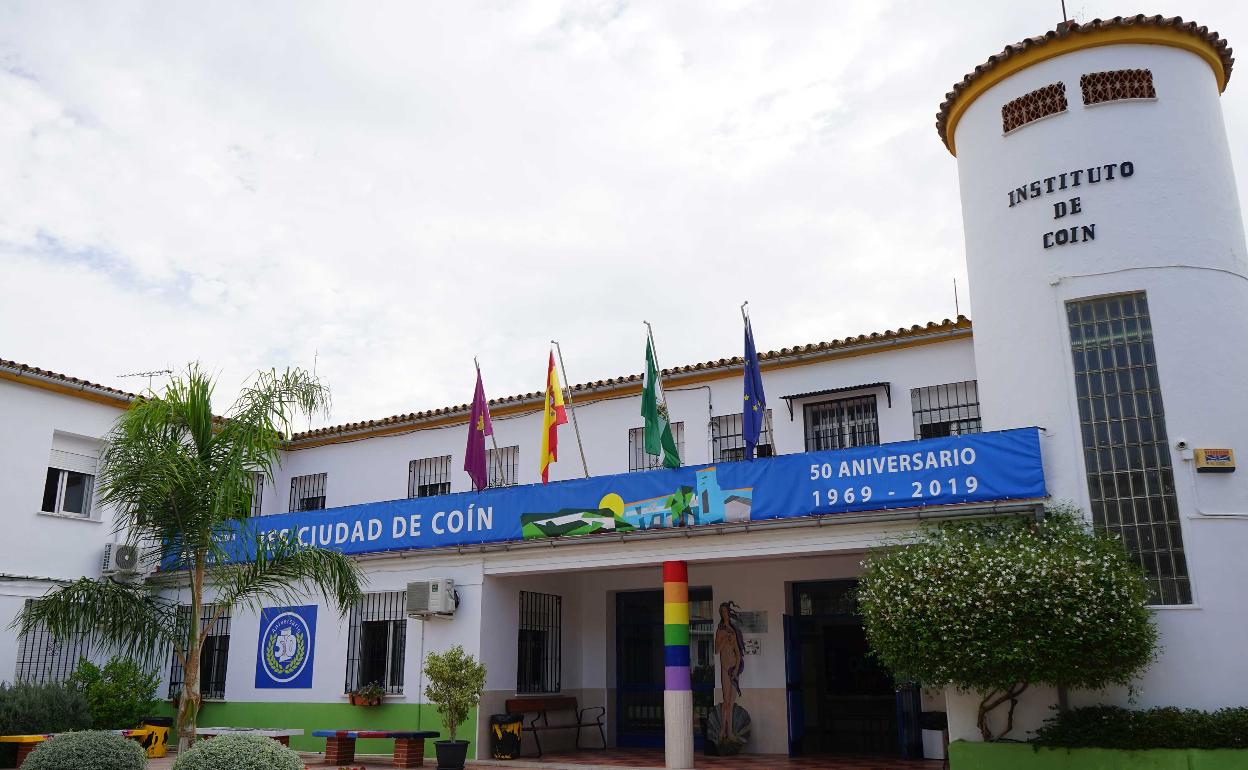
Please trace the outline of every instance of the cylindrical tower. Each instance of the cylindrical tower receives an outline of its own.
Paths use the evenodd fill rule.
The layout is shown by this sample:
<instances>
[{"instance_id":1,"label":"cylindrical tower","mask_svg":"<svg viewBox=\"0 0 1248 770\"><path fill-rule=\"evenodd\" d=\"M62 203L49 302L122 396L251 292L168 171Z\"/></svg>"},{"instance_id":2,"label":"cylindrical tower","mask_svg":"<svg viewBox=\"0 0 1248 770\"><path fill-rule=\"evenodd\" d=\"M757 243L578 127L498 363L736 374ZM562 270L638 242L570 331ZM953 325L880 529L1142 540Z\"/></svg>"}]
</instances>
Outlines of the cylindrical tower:
<instances>
[{"instance_id":1,"label":"cylindrical tower","mask_svg":"<svg viewBox=\"0 0 1248 770\"><path fill-rule=\"evenodd\" d=\"M1245 702L1244 683L1228 684L1216 671L1242 667L1211 645L1199 649L1198 639L1243 638L1248 628L1234 585L1245 579L1242 555L1247 542L1248 482L1241 473L1198 474L1194 448L1248 449L1248 258L1220 98L1231 74L1232 52L1216 33L1181 19L1139 16L1061 25L1057 30L1006 48L955 85L937 116L939 135L958 160L982 414L985 429L1038 425L1045 429L1045 471L1053 498L1074 500L1101 526L1118 533L1152 578L1157 605L1185 611L1158 610L1166 653L1143 682L1144 701L1208 707Z\"/></svg>"}]
</instances>

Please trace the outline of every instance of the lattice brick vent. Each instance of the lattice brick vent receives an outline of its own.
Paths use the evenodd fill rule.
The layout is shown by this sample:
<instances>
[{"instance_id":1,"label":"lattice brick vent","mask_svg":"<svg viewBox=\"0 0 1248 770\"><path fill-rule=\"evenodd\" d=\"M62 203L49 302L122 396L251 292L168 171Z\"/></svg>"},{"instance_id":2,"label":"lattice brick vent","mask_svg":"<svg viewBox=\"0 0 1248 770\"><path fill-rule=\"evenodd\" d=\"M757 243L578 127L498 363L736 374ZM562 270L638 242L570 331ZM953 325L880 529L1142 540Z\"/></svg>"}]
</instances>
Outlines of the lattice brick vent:
<instances>
[{"instance_id":1,"label":"lattice brick vent","mask_svg":"<svg viewBox=\"0 0 1248 770\"><path fill-rule=\"evenodd\" d=\"M1066 111L1068 106L1064 83L1058 82L1030 92L1003 105L1002 110L1003 132L1008 133L1022 126L1046 116Z\"/></svg>"},{"instance_id":2,"label":"lattice brick vent","mask_svg":"<svg viewBox=\"0 0 1248 770\"><path fill-rule=\"evenodd\" d=\"M1151 71L1147 69L1129 69L1091 73L1082 75L1080 80L1083 102L1087 105L1127 99L1156 99L1156 94Z\"/></svg>"}]
</instances>

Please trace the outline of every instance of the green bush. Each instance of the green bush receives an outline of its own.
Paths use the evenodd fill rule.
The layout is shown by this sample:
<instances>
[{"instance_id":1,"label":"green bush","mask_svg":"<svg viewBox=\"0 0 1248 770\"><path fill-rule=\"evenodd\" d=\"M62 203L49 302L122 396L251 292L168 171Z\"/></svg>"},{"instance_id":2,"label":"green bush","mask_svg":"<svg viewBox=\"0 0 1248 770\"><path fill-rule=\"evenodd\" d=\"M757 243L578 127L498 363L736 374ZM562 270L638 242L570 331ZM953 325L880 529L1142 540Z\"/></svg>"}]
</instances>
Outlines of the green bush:
<instances>
[{"instance_id":1,"label":"green bush","mask_svg":"<svg viewBox=\"0 0 1248 770\"><path fill-rule=\"evenodd\" d=\"M86 699L74 689L58 684L11 684L0 682L0 734L19 734L46 733L85 729L90 726L90 711Z\"/></svg>"},{"instance_id":2,"label":"green bush","mask_svg":"<svg viewBox=\"0 0 1248 770\"><path fill-rule=\"evenodd\" d=\"M49 733L89 728L91 721L89 709L86 699L74 689L58 684L11 684L0 682L0 735ZM16 744L2 743L0 747L0 767L13 767L16 755Z\"/></svg>"},{"instance_id":3,"label":"green bush","mask_svg":"<svg viewBox=\"0 0 1248 770\"><path fill-rule=\"evenodd\" d=\"M283 746L271 738L252 734L226 734L206 740L198 740L194 746L179 756L174 764L174 770L304 770L305 765L297 753Z\"/></svg>"},{"instance_id":4,"label":"green bush","mask_svg":"<svg viewBox=\"0 0 1248 770\"><path fill-rule=\"evenodd\" d=\"M1017 517L977 522L958 521L921 529L912 540L869 553L857 595L871 652L901 681L916 681L931 687L952 686L982 695L977 721L984 740L998 739L1012 730L1014 709L1022 692L1033 684L1095 690L1111 685L1127 685L1153 661L1157 635L1149 608L1149 583L1117 539L1091 531L1080 511L1069 506L1052 506L1043 522ZM1005 728L993 730L988 713L1008 703Z\"/></svg>"},{"instance_id":5,"label":"green bush","mask_svg":"<svg viewBox=\"0 0 1248 770\"><path fill-rule=\"evenodd\" d=\"M64 733L39 744L22 765L22 770L143 770L147 763L146 753L137 742L109 732L86 732Z\"/></svg>"},{"instance_id":6,"label":"green bush","mask_svg":"<svg viewBox=\"0 0 1248 770\"><path fill-rule=\"evenodd\" d=\"M462 645L454 645L443 653L430 652L426 657L425 674L428 680L424 694L439 710L450 741L456 741L458 728L467 718L470 710L479 703L486 679L486 668L471 655L465 653Z\"/></svg>"},{"instance_id":7,"label":"green bush","mask_svg":"<svg viewBox=\"0 0 1248 770\"><path fill-rule=\"evenodd\" d=\"M92 726L99 729L125 729L137 727L142 719L152 713L160 705L155 696L159 683L159 675L153 672L146 672L132 661L119 655L108 661L102 669L85 659L80 661L68 684L83 693L89 705L92 719Z\"/></svg>"},{"instance_id":8,"label":"green bush","mask_svg":"<svg viewBox=\"0 0 1248 770\"><path fill-rule=\"evenodd\" d=\"M1163 708L1133 711L1113 706L1096 706L1075 709L1057 713L1038 729L1033 743L1038 746L1070 748L1101 748L1135 750L1158 749L1248 749L1248 707L1227 708L1212 712L1189 709Z\"/></svg>"}]
</instances>

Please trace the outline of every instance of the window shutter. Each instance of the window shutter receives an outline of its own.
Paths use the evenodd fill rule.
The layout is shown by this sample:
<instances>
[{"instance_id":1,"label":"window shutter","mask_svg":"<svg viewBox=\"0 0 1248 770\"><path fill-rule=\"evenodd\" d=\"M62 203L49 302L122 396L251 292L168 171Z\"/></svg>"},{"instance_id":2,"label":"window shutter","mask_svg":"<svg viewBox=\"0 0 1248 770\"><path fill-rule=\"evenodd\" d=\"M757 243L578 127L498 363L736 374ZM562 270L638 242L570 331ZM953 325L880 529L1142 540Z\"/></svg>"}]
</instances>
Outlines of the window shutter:
<instances>
[{"instance_id":1,"label":"window shutter","mask_svg":"<svg viewBox=\"0 0 1248 770\"><path fill-rule=\"evenodd\" d=\"M79 454L53 448L50 453L49 466L59 469L77 472L93 476L97 475L98 459L94 456Z\"/></svg>"}]
</instances>

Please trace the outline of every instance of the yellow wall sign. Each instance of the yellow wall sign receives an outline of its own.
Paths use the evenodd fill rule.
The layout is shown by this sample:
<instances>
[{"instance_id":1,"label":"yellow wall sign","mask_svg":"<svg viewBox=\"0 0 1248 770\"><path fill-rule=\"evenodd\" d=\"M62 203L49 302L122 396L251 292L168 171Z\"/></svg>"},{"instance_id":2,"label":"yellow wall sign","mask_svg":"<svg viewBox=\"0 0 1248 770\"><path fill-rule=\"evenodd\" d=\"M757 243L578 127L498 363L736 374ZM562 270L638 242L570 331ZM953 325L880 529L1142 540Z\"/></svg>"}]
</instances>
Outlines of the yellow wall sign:
<instances>
[{"instance_id":1,"label":"yellow wall sign","mask_svg":"<svg viewBox=\"0 0 1248 770\"><path fill-rule=\"evenodd\" d=\"M1194 453L1197 472L1233 472L1236 467L1233 448L1197 448Z\"/></svg>"}]
</instances>

